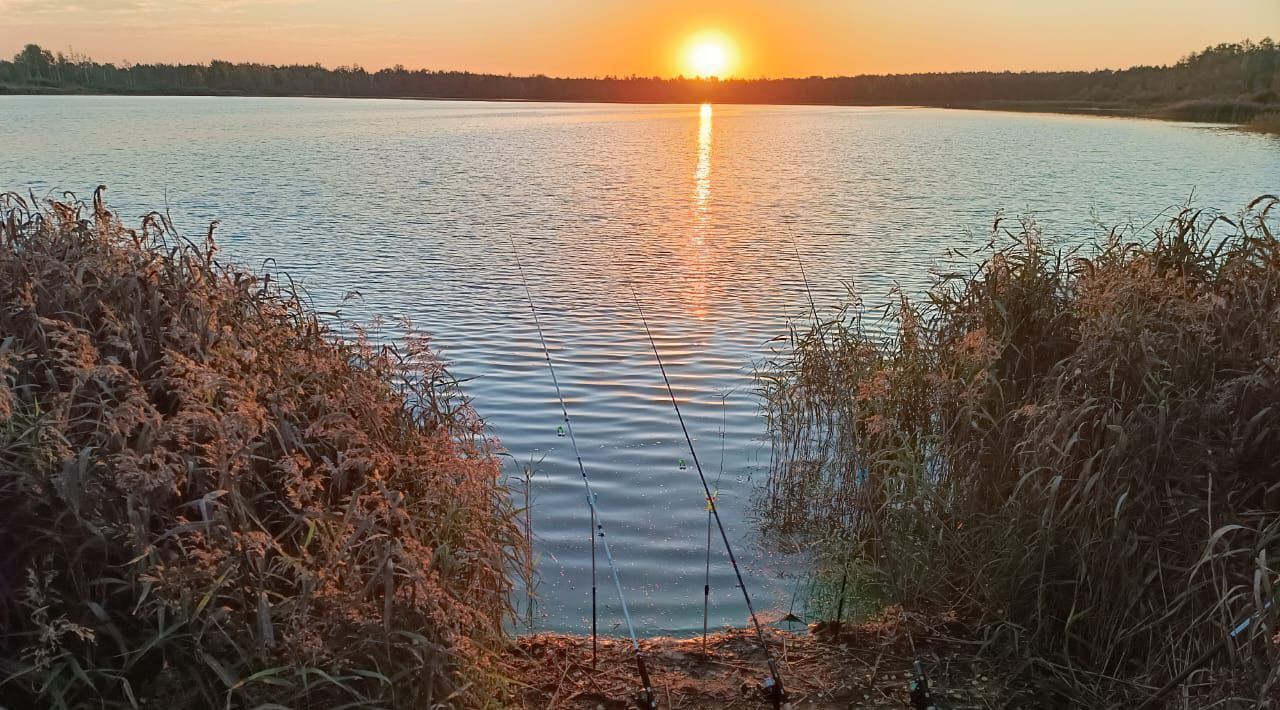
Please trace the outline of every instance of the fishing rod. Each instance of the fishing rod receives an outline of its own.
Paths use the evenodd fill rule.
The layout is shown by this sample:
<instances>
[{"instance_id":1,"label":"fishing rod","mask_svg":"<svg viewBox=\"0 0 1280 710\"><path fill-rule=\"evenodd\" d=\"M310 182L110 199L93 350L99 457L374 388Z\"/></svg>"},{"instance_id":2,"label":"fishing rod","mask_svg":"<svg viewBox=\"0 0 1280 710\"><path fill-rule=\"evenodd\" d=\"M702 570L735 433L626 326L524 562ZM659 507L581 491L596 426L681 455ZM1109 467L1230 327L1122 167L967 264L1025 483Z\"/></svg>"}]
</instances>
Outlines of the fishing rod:
<instances>
[{"instance_id":1,"label":"fishing rod","mask_svg":"<svg viewBox=\"0 0 1280 710\"><path fill-rule=\"evenodd\" d=\"M813 319L814 328L817 328L820 322L819 316L798 246L793 233L788 230L794 253L800 272ZM848 560L842 560L842 573L839 596L837 603L837 635L839 634L843 624L843 612L848 576Z\"/></svg>"},{"instance_id":2,"label":"fishing rod","mask_svg":"<svg viewBox=\"0 0 1280 710\"><path fill-rule=\"evenodd\" d=\"M1217 655L1226 650L1230 643L1251 626L1257 617L1271 609L1273 603L1269 601L1264 607L1251 614L1233 628L1229 635L1224 637L1204 652L1162 687L1149 697L1139 706L1138 710L1149 710L1155 708L1162 699L1185 681L1191 674L1205 665Z\"/></svg>"},{"instance_id":3,"label":"fishing rod","mask_svg":"<svg viewBox=\"0 0 1280 710\"><path fill-rule=\"evenodd\" d=\"M815 328L819 323L819 318L815 303L798 246L793 233L788 230L790 239L792 243L796 259L800 272L808 301L814 320Z\"/></svg>"},{"instance_id":4,"label":"fishing rod","mask_svg":"<svg viewBox=\"0 0 1280 710\"><path fill-rule=\"evenodd\" d=\"M908 625L904 624L912 652L913 660L913 677L908 685L909 697L913 710L938 710L937 706L934 701L927 677L915 646L913 635ZM904 621L904 614L900 613L899 618L900 622Z\"/></svg>"},{"instance_id":5,"label":"fishing rod","mask_svg":"<svg viewBox=\"0 0 1280 710\"><path fill-rule=\"evenodd\" d=\"M916 648L910 627L905 627L913 657L913 676L908 687L911 704L917 710L937 710L928 679ZM794 234L789 232L790 237L812 315L815 329L819 325L820 319ZM843 614L849 569L849 559L842 559L842 573L837 605L837 615L836 636L838 639L843 629ZM826 343L820 339L820 343Z\"/></svg>"},{"instance_id":6,"label":"fishing rod","mask_svg":"<svg viewBox=\"0 0 1280 710\"><path fill-rule=\"evenodd\" d=\"M592 672L596 671L597 667L598 639L598 630L597 623L598 619L597 604L597 560L595 538L595 530L596 522L594 506L591 511L591 528L589 532L591 543L591 616L592 650Z\"/></svg>"},{"instance_id":7,"label":"fishing rod","mask_svg":"<svg viewBox=\"0 0 1280 710\"><path fill-rule=\"evenodd\" d=\"M908 687L911 704L915 710L937 710L923 665L919 658L910 628L906 629L913 656L913 676ZM815 329L820 325L820 319L794 234L790 234L791 241L812 315ZM837 614L836 637L839 638L843 630L843 615L849 571L849 559L841 558L842 573L837 603ZM820 339L820 343L826 344Z\"/></svg>"},{"instance_id":8,"label":"fishing rod","mask_svg":"<svg viewBox=\"0 0 1280 710\"><path fill-rule=\"evenodd\" d=\"M593 667L594 668L597 639L596 635L595 538L599 536L618 595L623 615L634 651L642 689L643 707L652 710L658 708L650 678L628 609L619 575L605 532L596 497L592 490L573 430L571 421L532 295L514 240L509 238L544 354L562 412L564 424L584 485L593 528L592 540L592 572L593 576L592 601Z\"/></svg>"},{"instance_id":9,"label":"fishing rod","mask_svg":"<svg viewBox=\"0 0 1280 710\"><path fill-rule=\"evenodd\" d=\"M709 498L707 509L707 530L706 553L704 580L704 605L702 647L703 657L707 656L708 616L709 612L709 592L712 522L711 508ZM715 483L715 491L711 498L718 496L720 481L724 473L726 427L727 423L727 411L725 407L725 400L730 393L726 392L721 398L722 402L722 424L720 432L721 446L719 469Z\"/></svg>"},{"instance_id":10,"label":"fishing rod","mask_svg":"<svg viewBox=\"0 0 1280 710\"><path fill-rule=\"evenodd\" d=\"M718 528L728 556L743 594L749 613L764 653L771 677L765 681L765 688L775 708L781 708L786 699L784 687L775 662L752 604L749 593L732 548L713 496L709 483L702 469L690 434L679 407L678 402L642 307L636 290L633 285L631 289L636 307L662 376L663 380L690 451L690 455L703 487L708 506Z\"/></svg>"}]
</instances>

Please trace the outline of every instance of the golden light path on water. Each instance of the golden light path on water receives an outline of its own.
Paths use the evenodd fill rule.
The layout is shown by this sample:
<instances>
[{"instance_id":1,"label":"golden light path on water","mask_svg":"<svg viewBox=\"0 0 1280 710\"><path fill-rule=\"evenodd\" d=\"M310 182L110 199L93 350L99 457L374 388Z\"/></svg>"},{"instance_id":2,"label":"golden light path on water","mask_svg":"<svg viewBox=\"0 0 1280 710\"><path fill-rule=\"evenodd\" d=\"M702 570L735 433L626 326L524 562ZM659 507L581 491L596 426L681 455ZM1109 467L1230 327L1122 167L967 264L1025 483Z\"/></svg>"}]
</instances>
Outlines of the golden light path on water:
<instances>
[{"instance_id":1,"label":"golden light path on water","mask_svg":"<svg viewBox=\"0 0 1280 710\"><path fill-rule=\"evenodd\" d=\"M705 102L700 108L697 163L695 174L695 205L699 213L705 218L711 194L711 158L713 106Z\"/></svg>"},{"instance_id":2,"label":"golden light path on water","mask_svg":"<svg viewBox=\"0 0 1280 710\"><path fill-rule=\"evenodd\" d=\"M700 106L698 129L697 157L694 177L692 233L689 240L688 259L695 268L691 271L697 278L690 279L686 294L691 314L700 319L705 319L707 315L707 272L710 257L708 246L711 228L710 202L712 194L712 169L713 107L709 102Z\"/></svg>"}]
</instances>

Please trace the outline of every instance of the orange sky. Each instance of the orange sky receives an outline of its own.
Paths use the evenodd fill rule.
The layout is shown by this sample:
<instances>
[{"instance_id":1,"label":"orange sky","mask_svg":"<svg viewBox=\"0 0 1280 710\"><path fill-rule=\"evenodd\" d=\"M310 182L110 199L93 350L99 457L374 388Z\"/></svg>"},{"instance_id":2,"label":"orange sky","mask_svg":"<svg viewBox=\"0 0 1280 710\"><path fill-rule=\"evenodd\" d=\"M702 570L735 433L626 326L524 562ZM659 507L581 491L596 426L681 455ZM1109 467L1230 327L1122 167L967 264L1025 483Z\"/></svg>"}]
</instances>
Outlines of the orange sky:
<instances>
[{"instance_id":1,"label":"orange sky","mask_svg":"<svg viewBox=\"0 0 1280 710\"><path fill-rule=\"evenodd\" d=\"M708 31L720 32L736 46L733 76L792 76L995 69L1087 69L1173 62L1188 51L1221 42L1280 35L1280 0L362 0L0 0L0 15L5 21L0 54L10 55L32 40L54 50L72 49L104 61L206 61L212 58L287 63L359 64L371 69L392 65L521 74L582 75L672 75L690 71L685 58L689 36Z\"/></svg>"}]
</instances>

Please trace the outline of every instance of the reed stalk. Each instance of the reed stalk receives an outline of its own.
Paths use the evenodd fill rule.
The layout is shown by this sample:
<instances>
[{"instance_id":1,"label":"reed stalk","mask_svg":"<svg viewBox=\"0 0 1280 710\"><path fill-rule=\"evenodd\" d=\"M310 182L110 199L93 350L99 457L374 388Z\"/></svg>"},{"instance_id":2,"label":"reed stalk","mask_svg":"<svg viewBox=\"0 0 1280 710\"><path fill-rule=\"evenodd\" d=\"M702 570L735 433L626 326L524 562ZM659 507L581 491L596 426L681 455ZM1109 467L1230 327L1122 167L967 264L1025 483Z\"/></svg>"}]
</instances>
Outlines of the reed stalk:
<instances>
[{"instance_id":1,"label":"reed stalk","mask_svg":"<svg viewBox=\"0 0 1280 710\"><path fill-rule=\"evenodd\" d=\"M899 295L888 311L897 329L887 338L865 321L866 310L855 300L830 318L794 333L790 353L760 371L775 456L760 508L766 529L824 541L833 560L855 560L891 598L912 607L954 611L977 626L991 652L1002 653L1065 706L1131 706L1229 634L1245 618L1256 619L1251 631L1231 639L1229 654L1216 657L1184 697L1185 706L1274 707L1280 678L1280 644L1274 600L1280 542L1280 245L1275 233L1275 197L1265 195L1234 219L1188 208L1158 223L1149 234L1117 229L1090 250L1072 252L1046 247L1037 223L996 224L991 245L977 268L941 277L919 304Z\"/></svg>"}]
</instances>

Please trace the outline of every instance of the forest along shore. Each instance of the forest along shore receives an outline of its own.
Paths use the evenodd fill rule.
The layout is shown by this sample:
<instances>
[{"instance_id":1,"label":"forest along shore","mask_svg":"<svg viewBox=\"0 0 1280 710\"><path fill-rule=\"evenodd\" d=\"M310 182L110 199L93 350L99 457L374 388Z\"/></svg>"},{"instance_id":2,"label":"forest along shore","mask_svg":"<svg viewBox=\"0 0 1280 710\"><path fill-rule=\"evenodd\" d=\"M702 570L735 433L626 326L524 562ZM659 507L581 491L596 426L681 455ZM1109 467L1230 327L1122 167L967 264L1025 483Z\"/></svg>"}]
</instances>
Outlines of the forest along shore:
<instances>
[{"instance_id":1,"label":"forest along shore","mask_svg":"<svg viewBox=\"0 0 1280 710\"><path fill-rule=\"evenodd\" d=\"M1171 66L1137 66L1121 70L1039 72L966 72L765 79L718 79L642 77L568 78L541 76L513 76L394 67L370 72L358 66L331 69L316 65L278 65L216 61L205 64L106 64L81 55L55 53L31 43L9 61L0 60L0 94L109 94L507 100L575 102L680 103L916 106L1139 116L1176 120L1234 123L1274 131L1280 122L1280 48L1269 38L1256 42L1224 43L1190 54Z\"/></svg>"}]
</instances>

